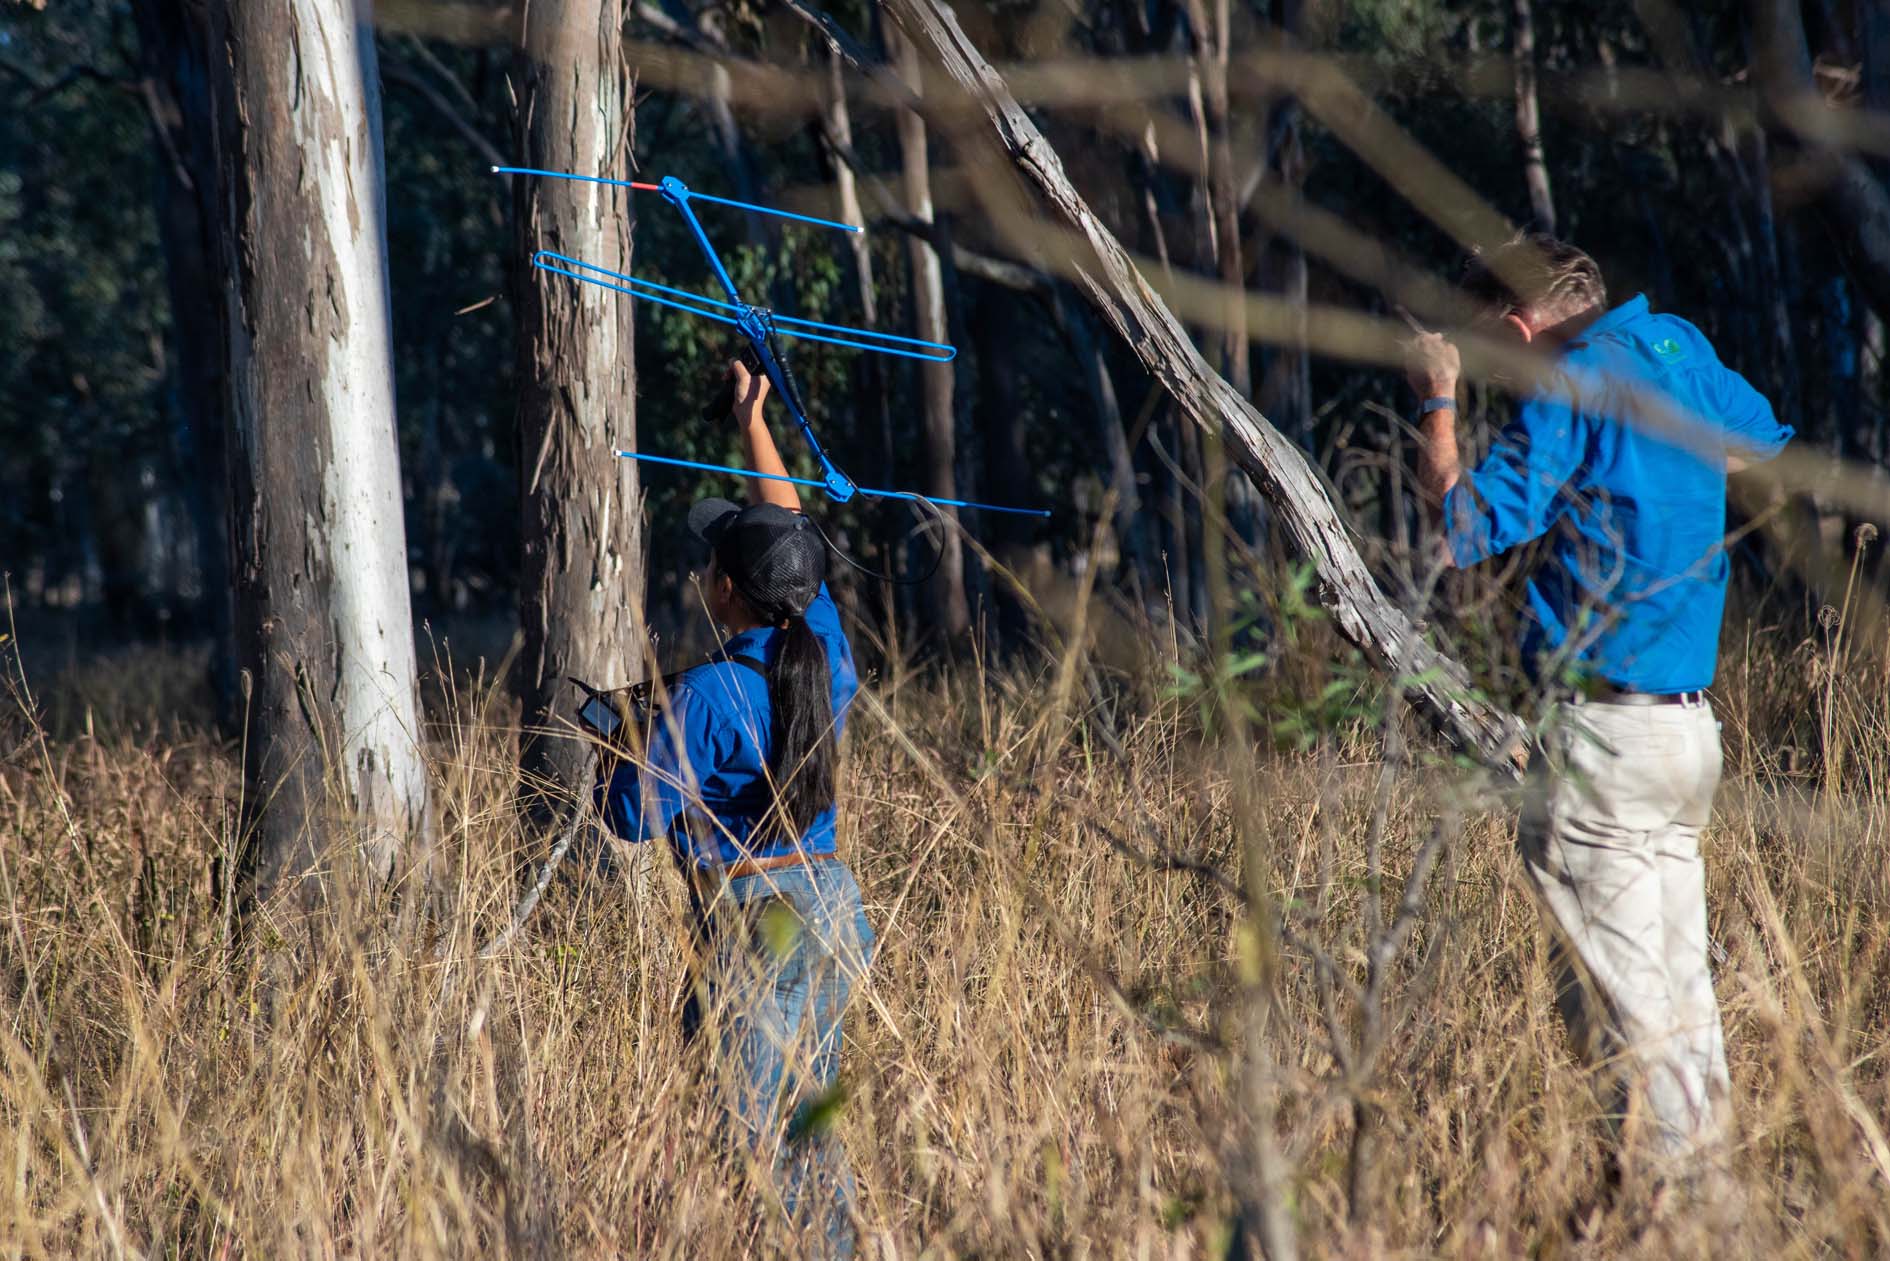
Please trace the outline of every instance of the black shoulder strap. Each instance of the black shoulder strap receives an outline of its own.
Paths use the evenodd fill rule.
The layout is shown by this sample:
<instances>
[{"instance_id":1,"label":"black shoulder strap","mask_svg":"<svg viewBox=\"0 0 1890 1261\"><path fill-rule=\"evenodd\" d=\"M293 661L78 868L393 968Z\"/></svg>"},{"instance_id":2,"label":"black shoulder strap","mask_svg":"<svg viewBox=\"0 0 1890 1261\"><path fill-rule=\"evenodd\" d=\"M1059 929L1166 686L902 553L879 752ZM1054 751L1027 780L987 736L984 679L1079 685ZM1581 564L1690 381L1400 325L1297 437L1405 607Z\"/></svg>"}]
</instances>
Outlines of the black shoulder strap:
<instances>
[{"instance_id":1,"label":"black shoulder strap","mask_svg":"<svg viewBox=\"0 0 1890 1261\"><path fill-rule=\"evenodd\" d=\"M724 653L718 653L711 656L710 661L724 661L743 666L763 678L767 678L769 672L767 666L758 659L747 656L735 656Z\"/></svg>"},{"instance_id":2,"label":"black shoulder strap","mask_svg":"<svg viewBox=\"0 0 1890 1261\"><path fill-rule=\"evenodd\" d=\"M597 689L577 678L568 676L569 680L593 697L608 697L618 692L627 694L634 705L648 706L660 685L665 694L694 667L669 673L618 689L608 690ZM758 659L747 656L735 656L718 650L709 655L702 664L725 662L740 665L766 679L769 673L766 665Z\"/></svg>"}]
</instances>

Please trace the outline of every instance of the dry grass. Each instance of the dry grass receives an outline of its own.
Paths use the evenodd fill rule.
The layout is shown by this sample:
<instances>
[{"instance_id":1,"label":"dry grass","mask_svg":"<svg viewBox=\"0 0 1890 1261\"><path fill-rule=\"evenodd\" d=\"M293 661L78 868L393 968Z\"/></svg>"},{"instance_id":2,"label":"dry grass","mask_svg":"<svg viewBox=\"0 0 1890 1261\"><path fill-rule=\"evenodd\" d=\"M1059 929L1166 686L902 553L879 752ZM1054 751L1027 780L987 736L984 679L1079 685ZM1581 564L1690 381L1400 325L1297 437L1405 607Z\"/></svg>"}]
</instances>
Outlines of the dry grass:
<instances>
[{"instance_id":1,"label":"dry grass","mask_svg":"<svg viewBox=\"0 0 1890 1261\"><path fill-rule=\"evenodd\" d=\"M1258 853L1288 931L1266 1028L1298 1231L1310 1255L1867 1256L1890 1246L1890 1149L1883 1144L1890 1006L1890 649L1828 628L1801 646L1765 629L1729 629L1721 695L1730 767L1710 845L1713 920L1737 1098L1745 1224L1736 1232L1652 1198L1638 1175L1584 1243L1567 1226L1597 1190L1606 1142L1588 1078L1568 1060L1552 1010L1540 935L1512 854L1509 812L1423 748L1381 784L1382 733L1358 718L1305 751L1231 755L1206 736L1196 707L1144 687L1100 723L1072 674L982 680L973 673L876 689L855 720L842 824L883 949L849 1020L843 1131L858 1171L869 1256L1221 1256L1239 1197L1240 853ZM687 940L677 877L659 862L640 897L626 876L559 891L512 950L485 966L470 957L509 904L519 841L510 808L512 731L497 697L475 690L445 697L431 750L442 821L436 914L341 907L320 951L295 956L265 932L234 952L222 875L241 778L236 753L153 709L71 721L50 739L16 709L0 729L0 896L5 896L0 1244L9 1256L727 1256L784 1251L746 1171L710 1138L710 1108L674 1024ZM1390 911L1417 856L1441 826L1444 838L1410 938L1383 976L1380 1047L1363 1058L1370 838L1379 837ZM1376 1156L1351 1197L1352 1125L1373 1118ZM108 692L96 675L63 682L60 704ZM1229 876L1136 860L1123 849L1197 861ZM188 676L174 661L143 659L138 677Z\"/></svg>"}]
</instances>

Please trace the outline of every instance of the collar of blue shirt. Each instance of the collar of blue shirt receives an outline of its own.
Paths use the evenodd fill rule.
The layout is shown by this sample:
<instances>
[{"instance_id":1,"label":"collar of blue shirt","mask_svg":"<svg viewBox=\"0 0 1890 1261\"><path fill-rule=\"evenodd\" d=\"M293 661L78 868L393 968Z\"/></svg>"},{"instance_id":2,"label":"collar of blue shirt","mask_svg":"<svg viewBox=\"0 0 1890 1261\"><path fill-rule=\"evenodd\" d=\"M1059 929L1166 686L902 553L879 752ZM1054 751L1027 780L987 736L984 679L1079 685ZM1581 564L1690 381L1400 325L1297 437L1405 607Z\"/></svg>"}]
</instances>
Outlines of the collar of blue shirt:
<instances>
[{"instance_id":1,"label":"collar of blue shirt","mask_svg":"<svg viewBox=\"0 0 1890 1261\"><path fill-rule=\"evenodd\" d=\"M1648 314L1649 304L1645 295L1638 294L1633 298L1610 310L1585 328L1579 336L1567 345L1566 350L1581 349L1588 341L1600 338Z\"/></svg>"},{"instance_id":2,"label":"collar of blue shirt","mask_svg":"<svg viewBox=\"0 0 1890 1261\"><path fill-rule=\"evenodd\" d=\"M730 637L724 644L724 654L730 657L750 657L767 665L771 664L769 654L774 638L779 632L778 628L766 626L751 627Z\"/></svg>"}]
</instances>

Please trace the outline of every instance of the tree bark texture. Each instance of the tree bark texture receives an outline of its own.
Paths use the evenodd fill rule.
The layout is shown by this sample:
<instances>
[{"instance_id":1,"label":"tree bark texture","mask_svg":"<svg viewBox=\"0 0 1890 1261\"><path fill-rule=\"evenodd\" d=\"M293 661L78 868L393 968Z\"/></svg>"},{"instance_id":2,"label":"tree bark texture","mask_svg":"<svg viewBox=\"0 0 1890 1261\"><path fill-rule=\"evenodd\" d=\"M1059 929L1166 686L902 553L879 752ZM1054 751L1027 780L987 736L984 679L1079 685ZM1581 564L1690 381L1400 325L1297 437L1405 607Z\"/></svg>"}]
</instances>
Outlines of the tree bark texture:
<instances>
[{"instance_id":1,"label":"tree bark texture","mask_svg":"<svg viewBox=\"0 0 1890 1261\"><path fill-rule=\"evenodd\" d=\"M1153 291L1114 236L1073 188L1060 159L944 5L935 0L887 0L886 9L914 43L930 52L967 99L984 113L1004 151L1042 195L1057 219L1081 236L1083 245L1061 264L1197 427L1222 432L1227 449L1273 506L1294 550L1316 568L1315 594L1339 631L1381 667L1405 674L1398 681L1452 742L1494 767L1515 775L1514 754L1523 747L1524 727L1514 716L1473 693L1466 669L1421 639L1419 629L1380 591L1303 454L1206 363L1164 302Z\"/></svg>"},{"instance_id":2,"label":"tree bark texture","mask_svg":"<svg viewBox=\"0 0 1890 1261\"><path fill-rule=\"evenodd\" d=\"M732 87L729 73L725 65L717 64L709 68L709 82L706 103L710 120L735 199L759 204L756 181L731 102ZM743 211L742 216L746 238L751 245L766 248L777 234L778 221L751 211Z\"/></svg>"},{"instance_id":3,"label":"tree bark texture","mask_svg":"<svg viewBox=\"0 0 1890 1261\"><path fill-rule=\"evenodd\" d=\"M390 875L407 842L426 837L428 789L423 763L395 421L378 82L371 11L353 0L218 0L209 7L219 179L221 308L228 385L230 504L239 652L249 687L248 807L253 816L252 891L261 899L283 891L312 904L325 886L311 877L346 837L378 876Z\"/></svg>"},{"instance_id":4,"label":"tree bark texture","mask_svg":"<svg viewBox=\"0 0 1890 1261\"><path fill-rule=\"evenodd\" d=\"M871 242L864 231L865 221L855 172L848 158L854 145L843 68L843 60L837 52L830 51L826 66L825 96L822 123L834 152L832 162L839 220L862 230L846 237L853 257L856 292L866 327L876 327L878 315ZM862 359L862 365L879 363L878 357L868 355Z\"/></svg>"},{"instance_id":5,"label":"tree bark texture","mask_svg":"<svg viewBox=\"0 0 1890 1261\"><path fill-rule=\"evenodd\" d=\"M612 452L636 449L633 305L628 296L529 268L534 250L550 249L620 273L631 271L631 226L627 189L576 181L520 179L515 185L517 346L520 392L517 422L522 548L520 614L524 640L520 678L524 731L520 763L525 802L540 817L588 789L589 751L561 718L575 701L567 675L608 687L636 681L642 670L641 598L645 573L636 464ZM623 0L536 0L524 10L514 77L518 93L517 147L524 166L627 179L633 124L631 86L622 51Z\"/></svg>"},{"instance_id":6,"label":"tree bark texture","mask_svg":"<svg viewBox=\"0 0 1890 1261\"><path fill-rule=\"evenodd\" d=\"M1533 0L1512 0L1512 44L1516 125L1523 158L1524 176L1530 199L1534 227L1541 232L1553 234L1556 229L1556 218L1542 137L1538 93Z\"/></svg>"},{"instance_id":7,"label":"tree bark texture","mask_svg":"<svg viewBox=\"0 0 1890 1261\"><path fill-rule=\"evenodd\" d=\"M926 496L958 499L956 458L955 365L926 361L918 364L922 403L922 485ZM932 627L954 643L971 627L957 508L943 507L938 510L948 519L935 540L944 553L928 587ZM929 240L913 234L908 238L916 337L942 343L951 341L941 258ZM897 110L897 126L908 213L925 224L933 223L927 128L923 118L912 109ZM888 38L904 81L917 92L922 79L918 48L889 29Z\"/></svg>"}]
</instances>

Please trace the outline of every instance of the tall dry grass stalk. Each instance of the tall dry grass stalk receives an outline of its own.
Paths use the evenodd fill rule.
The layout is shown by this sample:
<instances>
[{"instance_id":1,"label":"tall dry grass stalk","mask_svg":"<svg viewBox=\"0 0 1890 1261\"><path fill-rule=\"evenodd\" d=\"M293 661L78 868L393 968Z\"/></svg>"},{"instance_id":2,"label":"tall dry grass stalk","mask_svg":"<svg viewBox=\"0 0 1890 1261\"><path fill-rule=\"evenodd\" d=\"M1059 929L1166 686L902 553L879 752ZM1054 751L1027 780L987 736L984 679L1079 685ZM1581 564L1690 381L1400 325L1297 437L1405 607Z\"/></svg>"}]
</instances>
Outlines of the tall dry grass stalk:
<instances>
[{"instance_id":1,"label":"tall dry grass stalk","mask_svg":"<svg viewBox=\"0 0 1890 1261\"><path fill-rule=\"evenodd\" d=\"M871 689L854 719L840 819L882 949L850 1015L840 1127L858 1170L866 1256L1221 1256L1252 1192L1245 1092L1265 1095L1285 1172L1284 1212L1305 1255L1871 1255L1890 1245L1890 1151L1884 1139L1890 1000L1890 654L1880 633L1794 642L1759 626L1729 630L1719 697L1730 769L1709 841L1713 926L1737 1099L1744 1223L1736 1235L1656 1194L1632 1165L1614 1210L1592 1214L1608 1146L1591 1080L1565 1053L1537 923L1514 861L1509 807L1477 795L1417 732L1401 732L1385 769L1384 704L1372 698L1303 750L1273 751L1262 704L1251 747L1232 751L1194 698L1163 696L1158 661L1103 692L1083 659L997 676L961 672ZM234 943L225 886L240 775L237 751L202 735L160 685L143 708L123 702L124 681L184 677L173 659L144 657L62 680L43 709L66 716L48 736L20 694L0 724L0 985L0 1250L8 1256L721 1256L792 1254L756 1172L715 1140L714 1107L676 1028L689 942L680 882L664 862L642 897L621 873L560 885L511 947L483 963L474 954L511 909L518 852L510 707L484 684L452 690L435 706L430 759L443 822L432 911L412 917L347 906L285 983L267 929ZM1841 783L1819 742L1842 731ZM1267 1076L1242 1071L1257 1038Z\"/></svg>"}]
</instances>

